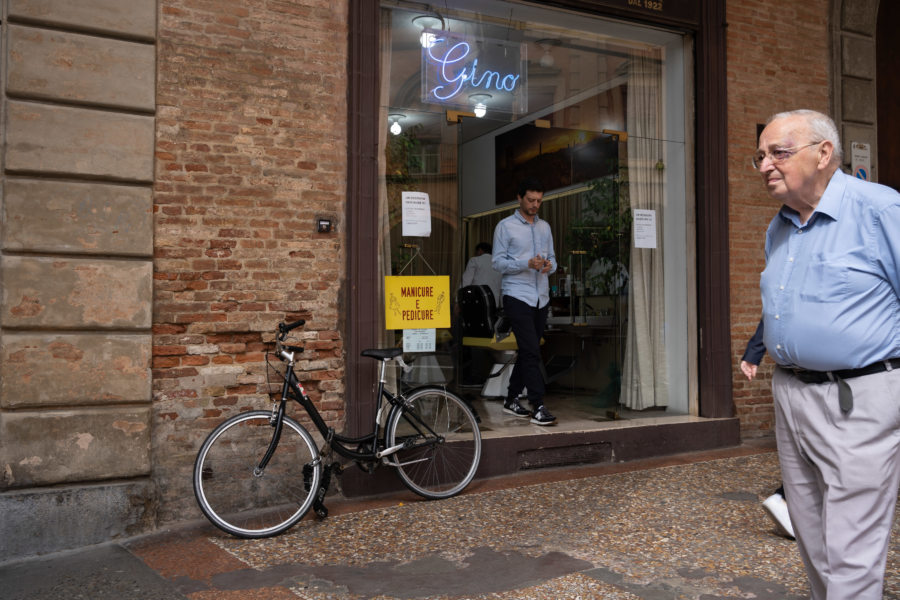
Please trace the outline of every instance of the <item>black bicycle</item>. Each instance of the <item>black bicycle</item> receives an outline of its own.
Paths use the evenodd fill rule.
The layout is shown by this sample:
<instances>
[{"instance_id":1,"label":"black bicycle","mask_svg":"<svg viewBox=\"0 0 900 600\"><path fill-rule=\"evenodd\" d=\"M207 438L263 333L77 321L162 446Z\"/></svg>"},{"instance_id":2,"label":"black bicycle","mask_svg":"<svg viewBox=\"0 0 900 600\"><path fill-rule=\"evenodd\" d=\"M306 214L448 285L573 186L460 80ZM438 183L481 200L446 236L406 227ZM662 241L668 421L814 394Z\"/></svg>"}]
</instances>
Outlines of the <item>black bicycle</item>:
<instances>
[{"instance_id":1,"label":"black bicycle","mask_svg":"<svg viewBox=\"0 0 900 600\"><path fill-rule=\"evenodd\" d=\"M194 492L202 512L217 527L237 537L258 538L280 534L301 520L312 507L321 519L328 515L323 502L333 474L339 474L345 465L330 459L333 451L371 473L380 464L393 467L407 488L427 499L449 498L461 492L473 479L481 457L481 434L475 415L462 399L440 386L420 386L396 395L385 389L387 363L395 361L406 370L401 348L363 350L362 355L381 361L373 432L361 437L345 437L327 426L293 371L296 357L304 348L285 344L287 333L305 323L301 320L277 325L275 356L285 364L284 374L274 369L283 379L280 399L274 398L272 409L244 412L223 422L206 438L196 458L193 473ZM325 441L319 451L311 435L300 423L284 413L289 399L297 400Z\"/></svg>"}]
</instances>

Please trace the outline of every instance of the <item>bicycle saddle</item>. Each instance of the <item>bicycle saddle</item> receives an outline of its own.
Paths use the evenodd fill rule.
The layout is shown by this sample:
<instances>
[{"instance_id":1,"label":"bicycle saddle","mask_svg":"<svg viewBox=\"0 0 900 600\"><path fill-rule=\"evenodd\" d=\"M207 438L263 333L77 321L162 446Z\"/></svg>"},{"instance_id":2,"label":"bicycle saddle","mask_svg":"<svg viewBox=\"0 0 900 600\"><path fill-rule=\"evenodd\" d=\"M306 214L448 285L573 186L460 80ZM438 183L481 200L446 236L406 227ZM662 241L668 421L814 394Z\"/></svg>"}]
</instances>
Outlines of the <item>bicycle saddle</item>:
<instances>
[{"instance_id":1,"label":"bicycle saddle","mask_svg":"<svg viewBox=\"0 0 900 600\"><path fill-rule=\"evenodd\" d=\"M361 352L362 356L370 357L382 360L391 359L402 354L404 350L401 348L387 348L383 349L368 349Z\"/></svg>"}]
</instances>

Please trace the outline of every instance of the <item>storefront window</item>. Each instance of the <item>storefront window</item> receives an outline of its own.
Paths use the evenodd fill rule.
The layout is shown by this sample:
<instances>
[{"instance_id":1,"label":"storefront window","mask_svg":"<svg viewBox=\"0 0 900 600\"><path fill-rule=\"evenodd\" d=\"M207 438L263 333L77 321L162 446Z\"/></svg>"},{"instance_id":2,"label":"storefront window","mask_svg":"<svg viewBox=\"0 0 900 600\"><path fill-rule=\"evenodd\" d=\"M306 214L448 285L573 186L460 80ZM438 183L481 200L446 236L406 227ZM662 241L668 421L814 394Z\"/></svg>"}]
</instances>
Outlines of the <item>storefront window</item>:
<instances>
[{"instance_id":1,"label":"storefront window","mask_svg":"<svg viewBox=\"0 0 900 600\"><path fill-rule=\"evenodd\" d=\"M526 174L540 177L547 189L540 216L551 224L559 270L551 278L551 316L543 344L545 376L554 407L566 401L590 419L599 420L657 412L686 415L689 411L688 326L694 273L688 262L694 243L690 229L692 145L690 38L679 33L505 1L447 1L438 12L425 11L419 3L383 2L381 17L380 269L382 275L447 275L456 302L464 269L479 243L492 242L494 225L515 209L515 183ZM502 376L492 377L515 352L498 346L489 328L494 315L472 318L456 303L450 327L433 332L433 348L418 354L408 383L447 383L478 401L506 394ZM430 232L404 236L404 192L427 194ZM401 331L384 329L384 343L401 344Z\"/></svg>"}]
</instances>

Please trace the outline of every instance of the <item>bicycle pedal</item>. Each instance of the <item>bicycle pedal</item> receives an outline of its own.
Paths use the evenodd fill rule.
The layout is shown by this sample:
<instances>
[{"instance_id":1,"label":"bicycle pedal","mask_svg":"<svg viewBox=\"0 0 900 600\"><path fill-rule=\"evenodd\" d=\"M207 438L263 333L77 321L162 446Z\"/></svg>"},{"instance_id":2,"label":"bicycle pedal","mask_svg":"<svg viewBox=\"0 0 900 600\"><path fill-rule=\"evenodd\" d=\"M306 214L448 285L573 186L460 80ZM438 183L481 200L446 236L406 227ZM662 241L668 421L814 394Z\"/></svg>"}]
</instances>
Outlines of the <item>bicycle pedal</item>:
<instances>
[{"instance_id":1,"label":"bicycle pedal","mask_svg":"<svg viewBox=\"0 0 900 600\"><path fill-rule=\"evenodd\" d=\"M304 488L306 491L310 490L313 471L313 467L309 464L305 464L302 471L303 474Z\"/></svg>"}]
</instances>

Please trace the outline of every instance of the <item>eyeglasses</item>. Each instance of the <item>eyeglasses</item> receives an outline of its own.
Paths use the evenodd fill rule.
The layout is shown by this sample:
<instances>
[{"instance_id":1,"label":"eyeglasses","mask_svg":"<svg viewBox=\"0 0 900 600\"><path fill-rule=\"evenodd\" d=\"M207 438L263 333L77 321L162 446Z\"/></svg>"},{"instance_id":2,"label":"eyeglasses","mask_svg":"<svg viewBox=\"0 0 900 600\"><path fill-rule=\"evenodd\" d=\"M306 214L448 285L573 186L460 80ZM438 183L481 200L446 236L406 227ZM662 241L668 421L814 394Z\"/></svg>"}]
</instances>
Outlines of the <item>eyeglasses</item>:
<instances>
[{"instance_id":1,"label":"eyeglasses","mask_svg":"<svg viewBox=\"0 0 900 600\"><path fill-rule=\"evenodd\" d=\"M820 144L823 140L817 142L813 142L805 145L792 148L776 148L770 152L757 151L751 158L752 165L755 170L759 170L766 158L769 158L773 164L779 164L787 160L803 149Z\"/></svg>"}]
</instances>

